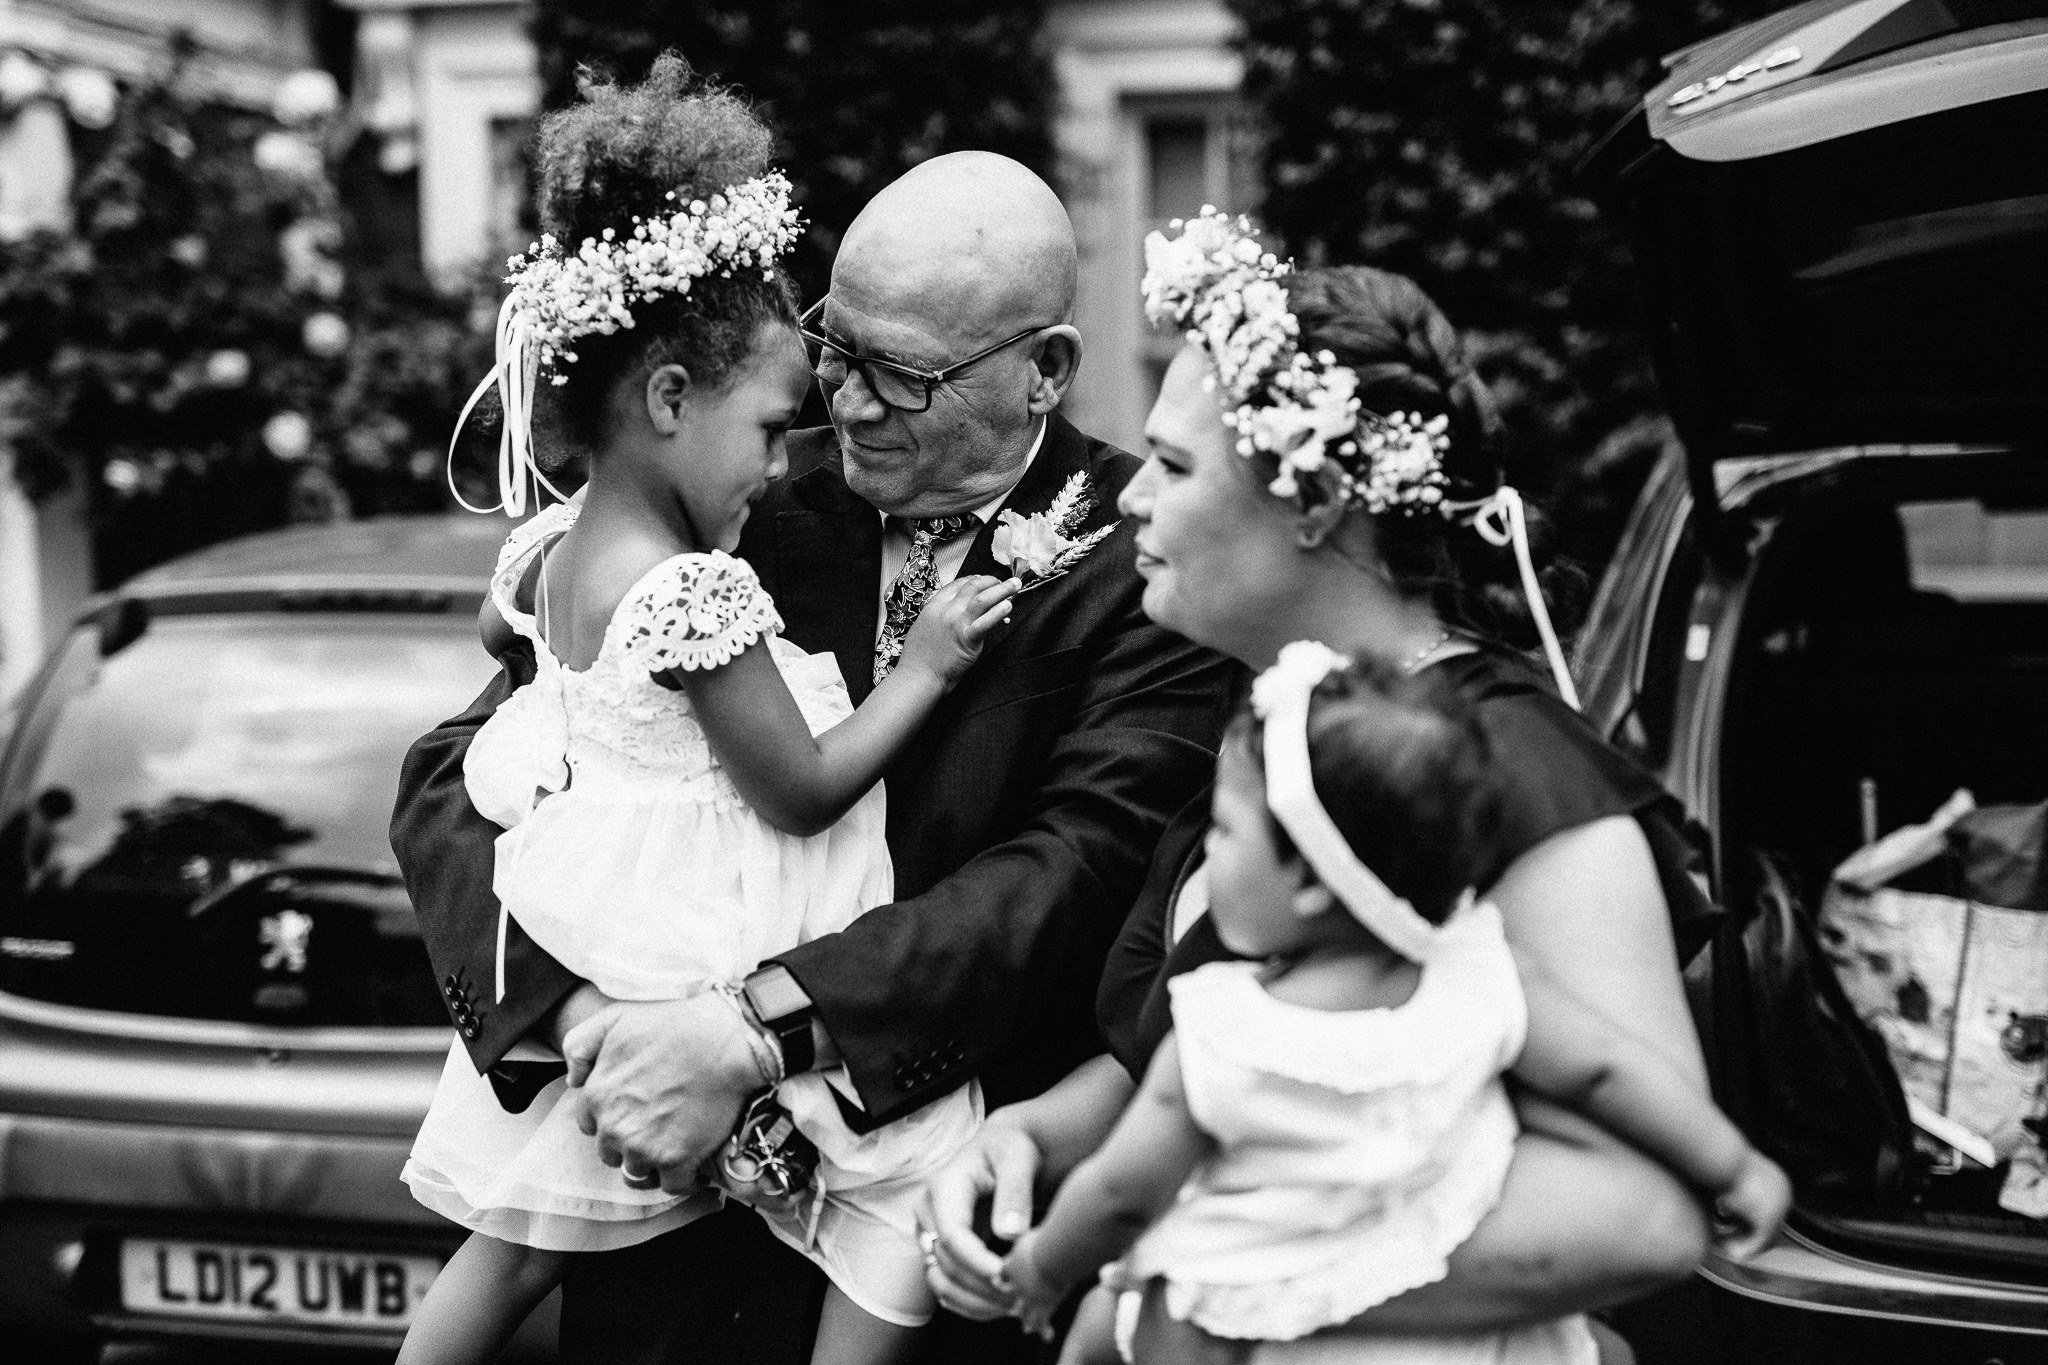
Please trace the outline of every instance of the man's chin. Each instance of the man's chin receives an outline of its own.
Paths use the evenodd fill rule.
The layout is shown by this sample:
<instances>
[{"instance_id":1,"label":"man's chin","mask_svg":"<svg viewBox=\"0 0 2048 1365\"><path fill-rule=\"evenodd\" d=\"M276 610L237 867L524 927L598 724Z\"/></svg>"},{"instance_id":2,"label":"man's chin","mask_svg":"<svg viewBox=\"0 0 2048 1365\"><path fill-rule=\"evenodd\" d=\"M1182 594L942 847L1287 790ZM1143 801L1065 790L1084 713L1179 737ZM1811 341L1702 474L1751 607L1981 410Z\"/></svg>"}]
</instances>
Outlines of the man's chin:
<instances>
[{"instance_id":1,"label":"man's chin","mask_svg":"<svg viewBox=\"0 0 2048 1365\"><path fill-rule=\"evenodd\" d=\"M843 471L848 488L865 501L884 510L901 505L913 495L911 472L907 465L896 462L903 458L903 452L872 450L842 437Z\"/></svg>"}]
</instances>

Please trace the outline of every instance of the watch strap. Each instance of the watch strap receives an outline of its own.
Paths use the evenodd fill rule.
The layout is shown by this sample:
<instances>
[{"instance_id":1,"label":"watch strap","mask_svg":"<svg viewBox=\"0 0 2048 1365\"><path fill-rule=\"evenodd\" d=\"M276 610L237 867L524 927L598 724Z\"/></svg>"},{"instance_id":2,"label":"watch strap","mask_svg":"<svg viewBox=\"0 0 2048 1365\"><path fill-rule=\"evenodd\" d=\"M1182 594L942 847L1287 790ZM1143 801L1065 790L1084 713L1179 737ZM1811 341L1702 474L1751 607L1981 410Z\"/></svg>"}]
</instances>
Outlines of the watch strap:
<instances>
[{"instance_id":1,"label":"watch strap","mask_svg":"<svg viewBox=\"0 0 2048 1365\"><path fill-rule=\"evenodd\" d=\"M772 963L746 976L742 987L748 1003L762 1023L776 1038L782 1052L783 1072L787 1077L812 1070L817 1058L812 1029L815 1007L787 968Z\"/></svg>"}]
</instances>

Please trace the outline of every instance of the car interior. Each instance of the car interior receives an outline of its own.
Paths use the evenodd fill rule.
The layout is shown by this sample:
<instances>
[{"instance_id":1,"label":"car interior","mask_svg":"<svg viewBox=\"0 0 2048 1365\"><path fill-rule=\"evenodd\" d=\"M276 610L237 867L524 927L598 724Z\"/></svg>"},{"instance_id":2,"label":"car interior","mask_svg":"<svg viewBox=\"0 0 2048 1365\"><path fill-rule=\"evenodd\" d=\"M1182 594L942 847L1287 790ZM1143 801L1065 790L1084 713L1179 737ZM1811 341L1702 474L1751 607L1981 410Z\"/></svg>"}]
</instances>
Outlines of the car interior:
<instances>
[{"instance_id":1,"label":"car interior","mask_svg":"<svg viewBox=\"0 0 2048 1365\"><path fill-rule=\"evenodd\" d=\"M2048 803L2048 483L2040 471L2009 455L1991 464L1974 458L1865 460L1793 486L1785 503L1759 518L1765 530L1742 612L1722 734L1721 813L1729 904L1757 895L1756 859L1726 856L1735 849L1763 854L1783 873L1807 914L1820 912L1832 870L1875 837L1926 820L1960 788L1982 806ZM1905 1252L2038 1278L2048 1267L2048 1222L2000 1207L2005 1162L1989 1169L1920 1134L1902 1189L1846 1204L1828 1218L1837 1233ZM1913 874L1915 888L1940 894L1953 870L1939 862ZM2036 1066L2039 1058L2014 1054L2014 1064Z\"/></svg>"}]
</instances>

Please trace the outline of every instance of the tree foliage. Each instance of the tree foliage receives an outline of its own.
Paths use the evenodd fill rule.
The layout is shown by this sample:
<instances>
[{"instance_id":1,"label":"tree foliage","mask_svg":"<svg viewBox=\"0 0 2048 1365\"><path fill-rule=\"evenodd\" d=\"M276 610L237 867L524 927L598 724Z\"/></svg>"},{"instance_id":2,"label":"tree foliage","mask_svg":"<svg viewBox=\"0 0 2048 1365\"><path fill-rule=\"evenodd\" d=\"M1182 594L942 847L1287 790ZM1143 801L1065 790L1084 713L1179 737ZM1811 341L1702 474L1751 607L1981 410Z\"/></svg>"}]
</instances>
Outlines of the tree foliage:
<instances>
[{"instance_id":1,"label":"tree foliage","mask_svg":"<svg viewBox=\"0 0 2048 1365\"><path fill-rule=\"evenodd\" d=\"M1416 278L1467 336L1477 368L1503 401L1518 456L1517 480L1557 492L1572 547L1585 558L1603 558L1650 455L1670 438L1637 325L1629 251L1573 174L1578 161L1659 79L1659 55L1778 7L1775 0L1229 0L1244 24L1245 90L1268 130L1263 219L1304 261L1365 262Z\"/></svg>"},{"instance_id":2,"label":"tree foliage","mask_svg":"<svg viewBox=\"0 0 2048 1365\"><path fill-rule=\"evenodd\" d=\"M17 475L33 497L83 479L90 497L99 579L109 583L182 550L288 521L445 506L441 461L449 423L470 383L490 365L489 321L468 298L437 293L412 261L389 260L363 244L334 177L351 135L333 98L288 126L271 114L220 105L193 94L182 75L182 47L164 77L124 89L108 126L71 128L77 165L70 227L0 243L0 375Z\"/></svg>"},{"instance_id":3,"label":"tree foliage","mask_svg":"<svg viewBox=\"0 0 2048 1365\"><path fill-rule=\"evenodd\" d=\"M682 5L666 0L539 0L533 23L548 107L560 107L575 98L577 69L586 64L619 80L639 80L659 52L673 47L704 73L752 98L773 128L810 227L790 262L807 298L822 292L841 231L874 193L916 163L946 151L974 148L1003 152L1044 173L1051 167L1049 113L1054 81L1039 37L1046 0L765 0L720 0Z\"/></svg>"}]
</instances>

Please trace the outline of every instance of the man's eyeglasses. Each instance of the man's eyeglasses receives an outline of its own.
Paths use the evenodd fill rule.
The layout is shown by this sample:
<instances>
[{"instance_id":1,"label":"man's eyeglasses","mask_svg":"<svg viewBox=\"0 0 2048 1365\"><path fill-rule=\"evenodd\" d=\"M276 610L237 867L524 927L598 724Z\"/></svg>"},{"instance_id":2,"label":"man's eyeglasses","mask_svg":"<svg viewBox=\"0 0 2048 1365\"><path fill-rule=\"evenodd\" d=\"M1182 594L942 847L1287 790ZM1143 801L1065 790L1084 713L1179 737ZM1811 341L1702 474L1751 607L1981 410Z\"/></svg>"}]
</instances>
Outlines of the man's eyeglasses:
<instances>
[{"instance_id":1,"label":"man's eyeglasses","mask_svg":"<svg viewBox=\"0 0 2048 1365\"><path fill-rule=\"evenodd\" d=\"M857 369L870 389L884 405L910 414L928 410L933 388L984 358L1045 329L1036 325L941 369L928 371L877 357L850 352L815 328L827 300L821 298L799 318L799 328L813 373L829 396L848 381L850 373Z\"/></svg>"}]
</instances>

